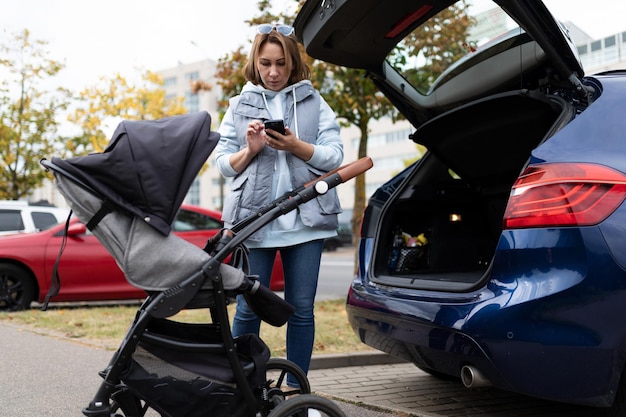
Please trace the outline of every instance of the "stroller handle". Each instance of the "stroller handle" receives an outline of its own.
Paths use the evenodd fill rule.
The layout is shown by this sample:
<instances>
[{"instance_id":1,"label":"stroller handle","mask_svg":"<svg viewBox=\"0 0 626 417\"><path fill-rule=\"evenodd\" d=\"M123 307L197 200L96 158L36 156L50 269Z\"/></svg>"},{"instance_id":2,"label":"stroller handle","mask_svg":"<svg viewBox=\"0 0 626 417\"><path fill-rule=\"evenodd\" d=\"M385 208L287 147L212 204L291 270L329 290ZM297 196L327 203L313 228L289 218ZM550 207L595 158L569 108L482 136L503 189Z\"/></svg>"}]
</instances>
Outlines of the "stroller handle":
<instances>
[{"instance_id":1,"label":"stroller handle","mask_svg":"<svg viewBox=\"0 0 626 417\"><path fill-rule=\"evenodd\" d=\"M345 165L343 165L305 184L304 188L308 187L337 173L341 179L341 182L345 182L368 170L373 166L373 160L369 157L364 157Z\"/></svg>"},{"instance_id":2,"label":"stroller handle","mask_svg":"<svg viewBox=\"0 0 626 417\"><path fill-rule=\"evenodd\" d=\"M215 264L224 260L235 248L256 231L281 215L297 208L297 206L314 198L370 169L374 165L371 157L364 157L328 173L306 184L289 197L284 198L261 210L258 217L248 219L234 226L239 230L223 229L221 234L215 236L216 240L209 243L212 257L203 269L215 280L219 280L219 274L209 274L208 270L217 271ZM264 321L274 326L282 326L295 310L288 303L266 288L246 277L240 289L252 310ZM213 267L207 268L212 263Z\"/></svg>"},{"instance_id":3,"label":"stroller handle","mask_svg":"<svg viewBox=\"0 0 626 417\"><path fill-rule=\"evenodd\" d=\"M185 280L179 287L188 286L200 287L205 276L213 281L214 285L222 286L219 266L230 256L235 254L239 246L243 244L245 240L258 230L280 216L295 209L300 205L322 194L342 183L349 180L371 168L373 164L371 158L365 157L344 166L303 186L292 195L279 200L266 208L262 208L258 216L251 217L229 229L225 228L207 242L205 249L212 257L201 267L202 272ZM263 320L273 325L282 325L292 312L293 307L289 306L286 302L266 288L260 288L252 281L244 279L243 285L238 289L249 299L248 304L257 306L256 313ZM159 314L168 314L172 311L178 311L187 304L194 295L191 291L185 294L189 299L175 295L178 289L164 291L160 296L171 299L161 313L151 312L155 316ZM245 249L240 255L239 261L245 262ZM240 262L235 259L231 259L236 268ZM266 306L275 306L266 312Z\"/></svg>"},{"instance_id":4,"label":"stroller handle","mask_svg":"<svg viewBox=\"0 0 626 417\"><path fill-rule=\"evenodd\" d=\"M325 194L328 190L365 172L373 166L373 160L369 157L363 157L358 160L338 168L305 184L290 195L286 195L276 200L269 205L261 208L259 212L251 215L234 225L229 229L223 229L221 233L210 239L205 248L212 256L211 262L223 262L229 254L255 232L273 220L321 194Z\"/></svg>"},{"instance_id":5,"label":"stroller handle","mask_svg":"<svg viewBox=\"0 0 626 417\"><path fill-rule=\"evenodd\" d=\"M269 204L260 208L255 212L233 225L230 229L236 234L277 207L282 205L285 201L297 196L306 189L314 188L314 185L324 181L333 184L328 187L329 189L354 177L370 169L373 165L371 157L363 157L363 158L341 166L318 177L290 192L286 193ZM220 236L217 236L209 240L207 247L214 247ZM319 190L318 194L324 194L327 190L323 184Z\"/></svg>"},{"instance_id":6,"label":"stroller handle","mask_svg":"<svg viewBox=\"0 0 626 417\"><path fill-rule=\"evenodd\" d=\"M368 170L373 166L373 160L369 157L364 157L359 159L340 168L337 173L341 178L342 182L345 182L363 173Z\"/></svg>"},{"instance_id":7,"label":"stroller handle","mask_svg":"<svg viewBox=\"0 0 626 417\"><path fill-rule=\"evenodd\" d=\"M373 160L369 157L364 157L360 159L349 164L344 168L339 170L339 174L342 178L344 182L349 180L363 173L373 167Z\"/></svg>"}]
</instances>

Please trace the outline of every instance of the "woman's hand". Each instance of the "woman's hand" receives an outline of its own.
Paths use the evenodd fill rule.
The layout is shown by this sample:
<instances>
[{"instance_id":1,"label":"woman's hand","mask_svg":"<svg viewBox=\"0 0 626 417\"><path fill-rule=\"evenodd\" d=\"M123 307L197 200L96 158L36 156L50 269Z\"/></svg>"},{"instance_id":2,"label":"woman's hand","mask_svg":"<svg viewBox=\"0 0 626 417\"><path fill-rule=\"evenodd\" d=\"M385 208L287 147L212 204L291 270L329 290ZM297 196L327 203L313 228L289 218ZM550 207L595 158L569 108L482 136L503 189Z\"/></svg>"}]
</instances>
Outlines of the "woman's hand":
<instances>
[{"instance_id":1,"label":"woman's hand","mask_svg":"<svg viewBox=\"0 0 626 417\"><path fill-rule=\"evenodd\" d=\"M285 136L280 133L273 130L269 132L264 130L263 135L265 144L270 147L277 150L282 150L292 152L294 145L298 140L295 135L290 131L288 127L285 127Z\"/></svg>"},{"instance_id":2,"label":"woman's hand","mask_svg":"<svg viewBox=\"0 0 626 417\"><path fill-rule=\"evenodd\" d=\"M252 120L248 125L246 132L246 139L248 147L250 152L255 155L259 153L263 148L265 144L264 135L264 127L263 123L259 120Z\"/></svg>"},{"instance_id":3,"label":"woman's hand","mask_svg":"<svg viewBox=\"0 0 626 417\"><path fill-rule=\"evenodd\" d=\"M302 141L297 138L294 133L292 133L289 127L285 127L286 134L284 135L274 131L271 132L271 137L267 132L263 132L265 144L273 149L286 151L291 153L305 161L309 160L313 154L314 150L313 145Z\"/></svg>"},{"instance_id":4,"label":"woman's hand","mask_svg":"<svg viewBox=\"0 0 626 417\"><path fill-rule=\"evenodd\" d=\"M246 138L247 146L237 152L230 155L229 160L231 166L236 172L240 173L245 169L258 153L262 150L265 145L263 130L264 126L262 122L258 120L253 120L248 125L246 132Z\"/></svg>"}]
</instances>

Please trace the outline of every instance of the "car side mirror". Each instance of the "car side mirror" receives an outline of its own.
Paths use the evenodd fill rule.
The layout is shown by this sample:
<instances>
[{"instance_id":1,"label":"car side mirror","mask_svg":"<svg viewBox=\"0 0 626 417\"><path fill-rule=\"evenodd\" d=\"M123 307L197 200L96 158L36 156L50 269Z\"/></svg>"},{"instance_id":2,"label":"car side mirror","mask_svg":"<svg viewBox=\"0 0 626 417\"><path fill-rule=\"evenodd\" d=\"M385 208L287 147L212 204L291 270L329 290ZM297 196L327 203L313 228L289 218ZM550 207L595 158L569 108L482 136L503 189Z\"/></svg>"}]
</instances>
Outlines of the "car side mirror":
<instances>
[{"instance_id":1,"label":"car side mirror","mask_svg":"<svg viewBox=\"0 0 626 417\"><path fill-rule=\"evenodd\" d=\"M72 224L68 227L67 234L69 236L74 236L83 234L87 233L87 229L85 225L83 223L77 222Z\"/></svg>"}]
</instances>

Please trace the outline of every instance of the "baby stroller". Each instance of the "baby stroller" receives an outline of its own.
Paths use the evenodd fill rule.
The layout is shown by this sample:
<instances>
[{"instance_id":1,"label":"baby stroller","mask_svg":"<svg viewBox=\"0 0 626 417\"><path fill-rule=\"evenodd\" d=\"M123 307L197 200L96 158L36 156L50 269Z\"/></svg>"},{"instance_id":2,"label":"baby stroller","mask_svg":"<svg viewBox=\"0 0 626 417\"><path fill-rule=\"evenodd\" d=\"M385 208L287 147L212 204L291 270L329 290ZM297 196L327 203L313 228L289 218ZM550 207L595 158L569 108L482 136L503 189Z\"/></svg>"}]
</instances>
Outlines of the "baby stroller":
<instances>
[{"instance_id":1,"label":"baby stroller","mask_svg":"<svg viewBox=\"0 0 626 417\"><path fill-rule=\"evenodd\" d=\"M201 112L151 121L124 121L118 126L105 152L67 159L41 160L42 165L53 173L58 188L74 213L113 255L129 282L148 293L118 349L104 370L100 372L102 384L82 414L95 417L137 417L159 415L166 417L224 416L267 417L306 416L311 408L328 417L345 416L332 400L312 394L308 379L301 369L286 359L270 357L269 349L257 335L232 336L226 305L238 294L242 294L261 319L275 326L282 326L293 312L292 307L248 274L245 240L266 224L370 168L373 163L367 157L316 179L276 200L231 228L222 230L201 249L170 232L172 222L193 180L219 140L219 134L210 130L211 120L208 113ZM175 321L172 317L182 309L207 309L207 322L198 324ZM62 272L55 269L52 285L45 303L59 291Z\"/></svg>"}]
</instances>

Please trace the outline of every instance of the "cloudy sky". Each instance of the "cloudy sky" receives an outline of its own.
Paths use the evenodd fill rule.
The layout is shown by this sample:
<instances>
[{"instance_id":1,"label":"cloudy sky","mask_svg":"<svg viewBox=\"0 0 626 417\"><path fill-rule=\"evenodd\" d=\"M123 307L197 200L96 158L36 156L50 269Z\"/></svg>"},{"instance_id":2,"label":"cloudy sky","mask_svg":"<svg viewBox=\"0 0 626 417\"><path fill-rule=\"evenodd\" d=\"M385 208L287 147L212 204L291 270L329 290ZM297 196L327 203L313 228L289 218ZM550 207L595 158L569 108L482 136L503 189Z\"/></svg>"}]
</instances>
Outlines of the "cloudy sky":
<instances>
[{"instance_id":1,"label":"cloudy sky","mask_svg":"<svg viewBox=\"0 0 626 417\"><path fill-rule=\"evenodd\" d=\"M21 0L0 0L0 24L2 40L8 39L11 33L27 28L31 33L32 38L47 41L50 52L49 58L65 61L66 67L62 76L67 82L62 85L80 88L94 84L100 76L112 77L117 71L126 76L151 70L158 70L210 58L216 60L241 45L247 46L252 35L251 29L244 21L257 13L257 0L231 0L225 1L205 0Z\"/></svg>"},{"instance_id":2,"label":"cloudy sky","mask_svg":"<svg viewBox=\"0 0 626 417\"><path fill-rule=\"evenodd\" d=\"M64 61L67 67L59 77L59 84L76 91L95 84L100 76L111 77L118 72L127 78L149 70L159 70L208 58L216 60L241 45L248 47L253 32L244 21L257 13L257 0L106 0L0 0L0 41L5 42L13 32L30 29L33 39L47 40L51 58ZM579 0L545 0L560 20L573 22L591 36L595 38L626 30L626 0L595 0L591 2ZM291 4L293 0L276 0L276 4Z\"/></svg>"}]
</instances>

